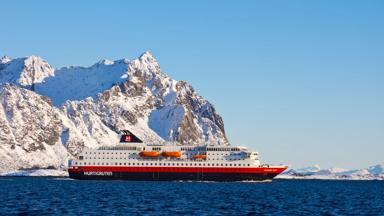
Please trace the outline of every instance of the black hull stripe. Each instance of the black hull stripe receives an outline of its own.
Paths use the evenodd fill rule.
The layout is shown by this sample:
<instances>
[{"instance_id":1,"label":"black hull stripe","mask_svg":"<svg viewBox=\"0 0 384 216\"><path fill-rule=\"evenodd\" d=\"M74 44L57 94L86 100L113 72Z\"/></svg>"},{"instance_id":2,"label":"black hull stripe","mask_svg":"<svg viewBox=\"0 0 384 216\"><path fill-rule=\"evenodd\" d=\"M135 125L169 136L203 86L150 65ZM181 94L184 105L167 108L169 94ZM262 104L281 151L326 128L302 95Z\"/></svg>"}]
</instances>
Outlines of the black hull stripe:
<instances>
[{"instance_id":1,"label":"black hull stripe","mask_svg":"<svg viewBox=\"0 0 384 216\"><path fill-rule=\"evenodd\" d=\"M262 174L258 173L186 173L176 172L178 173L170 172L161 172L163 173L155 172L70 172L69 174L70 178L84 180L121 180L144 181L208 181L260 181L272 179L278 174L276 173L266 173Z\"/></svg>"}]
</instances>

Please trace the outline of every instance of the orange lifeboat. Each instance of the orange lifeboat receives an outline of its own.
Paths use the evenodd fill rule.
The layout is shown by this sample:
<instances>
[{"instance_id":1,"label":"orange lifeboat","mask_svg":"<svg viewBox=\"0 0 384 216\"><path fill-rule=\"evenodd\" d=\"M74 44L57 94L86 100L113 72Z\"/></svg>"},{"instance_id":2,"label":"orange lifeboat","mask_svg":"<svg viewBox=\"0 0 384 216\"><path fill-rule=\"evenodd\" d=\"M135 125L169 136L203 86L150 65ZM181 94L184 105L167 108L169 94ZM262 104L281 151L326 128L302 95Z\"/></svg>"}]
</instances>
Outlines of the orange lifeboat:
<instances>
[{"instance_id":1,"label":"orange lifeboat","mask_svg":"<svg viewBox=\"0 0 384 216\"><path fill-rule=\"evenodd\" d=\"M194 155L193 158L196 159L206 159L207 157L207 155L203 154L197 154L199 155Z\"/></svg>"},{"instance_id":2,"label":"orange lifeboat","mask_svg":"<svg viewBox=\"0 0 384 216\"><path fill-rule=\"evenodd\" d=\"M163 151L162 154L163 157L177 157L175 158L181 157L182 153L179 151L172 151L166 152L168 151Z\"/></svg>"},{"instance_id":3,"label":"orange lifeboat","mask_svg":"<svg viewBox=\"0 0 384 216\"><path fill-rule=\"evenodd\" d=\"M154 151L142 151L138 154L142 157L158 157L160 154L160 152Z\"/></svg>"}]
</instances>

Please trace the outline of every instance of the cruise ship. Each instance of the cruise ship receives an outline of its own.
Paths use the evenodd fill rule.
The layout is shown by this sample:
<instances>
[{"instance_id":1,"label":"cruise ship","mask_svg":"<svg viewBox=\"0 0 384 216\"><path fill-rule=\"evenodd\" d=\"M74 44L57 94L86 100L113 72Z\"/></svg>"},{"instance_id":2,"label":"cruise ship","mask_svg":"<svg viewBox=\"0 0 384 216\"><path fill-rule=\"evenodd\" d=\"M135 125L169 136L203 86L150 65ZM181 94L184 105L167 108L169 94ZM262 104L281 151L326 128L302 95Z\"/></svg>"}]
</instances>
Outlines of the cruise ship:
<instances>
[{"instance_id":1,"label":"cruise ship","mask_svg":"<svg viewBox=\"0 0 384 216\"><path fill-rule=\"evenodd\" d=\"M69 160L68 165L68 170L70 178L76 179L99 180L114 180L159 181L259 181L270 180L285 170L288 166L273 166L260 163L258 152L250 151L247 147L199 145L201 146L188 146L171 143L159 145L143 143L140 139L130 132L126 130L122 134L120 142L117 146L104 146L97 149L92 149L86 148L74 159Z\"/></svg>"}]
</instances>

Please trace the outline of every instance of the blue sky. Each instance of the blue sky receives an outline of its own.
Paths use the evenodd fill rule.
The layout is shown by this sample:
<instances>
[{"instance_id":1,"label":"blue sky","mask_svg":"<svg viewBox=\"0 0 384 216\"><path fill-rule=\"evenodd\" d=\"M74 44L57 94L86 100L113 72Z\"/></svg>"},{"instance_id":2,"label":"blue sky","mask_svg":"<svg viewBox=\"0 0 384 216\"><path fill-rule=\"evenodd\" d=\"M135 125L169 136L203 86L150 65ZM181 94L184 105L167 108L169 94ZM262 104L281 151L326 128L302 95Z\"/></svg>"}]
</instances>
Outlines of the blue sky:
<instances>
[{"instance_id":1,"label":"blue sky","mask_svg":"<svg viewBox=\"0 0 384 216\"><path fill-rule=\"evenodd\" d=\"M181 1L64 1L60 2L46 1L1 1L0 55L6 54L14 58L34 54L44 58L55 67L74 65L88 66L103 58L113 59L134 58L149 49L158 60L163 70L173 78L190 82L198 92L212 102L224 119L227 136L232 144L248 146L260 152L264 162L277 164L282 163L297 167L318 164L327 167L361 168L384 161L384 1Z\"/></svg>"}]
</instances>

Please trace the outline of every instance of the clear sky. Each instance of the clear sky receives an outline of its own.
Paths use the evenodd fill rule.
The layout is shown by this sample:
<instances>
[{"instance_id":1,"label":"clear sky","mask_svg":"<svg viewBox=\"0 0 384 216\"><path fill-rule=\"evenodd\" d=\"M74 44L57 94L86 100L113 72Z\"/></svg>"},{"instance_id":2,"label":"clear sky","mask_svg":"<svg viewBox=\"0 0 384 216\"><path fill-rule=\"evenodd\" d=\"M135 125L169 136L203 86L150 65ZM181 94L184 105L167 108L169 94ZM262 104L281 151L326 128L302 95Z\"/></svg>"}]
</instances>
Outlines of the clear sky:
<instances>
[{"instance_id":1,"label":"clear sky","mask_svg":"<svg viewBox=\"0 0 384 216\"><path fill-rule=\"evenodd\" d=\"M223 117L228 138L232 144L247 146L259 151L265 163L282 163L297 167L318 164L326 168L333 166L348 168L360 168L384 162L384 1L185 1L60 1L15 1L0 1L0 55L6 54L12 57L20 57L34 54L42 57L55 67L71 65L89 66L101 59L134 58L149 49L158 60L163 70L173 78L179 80L187 80L202 95L212 102Z\"/></svg>"}]
</instances>

